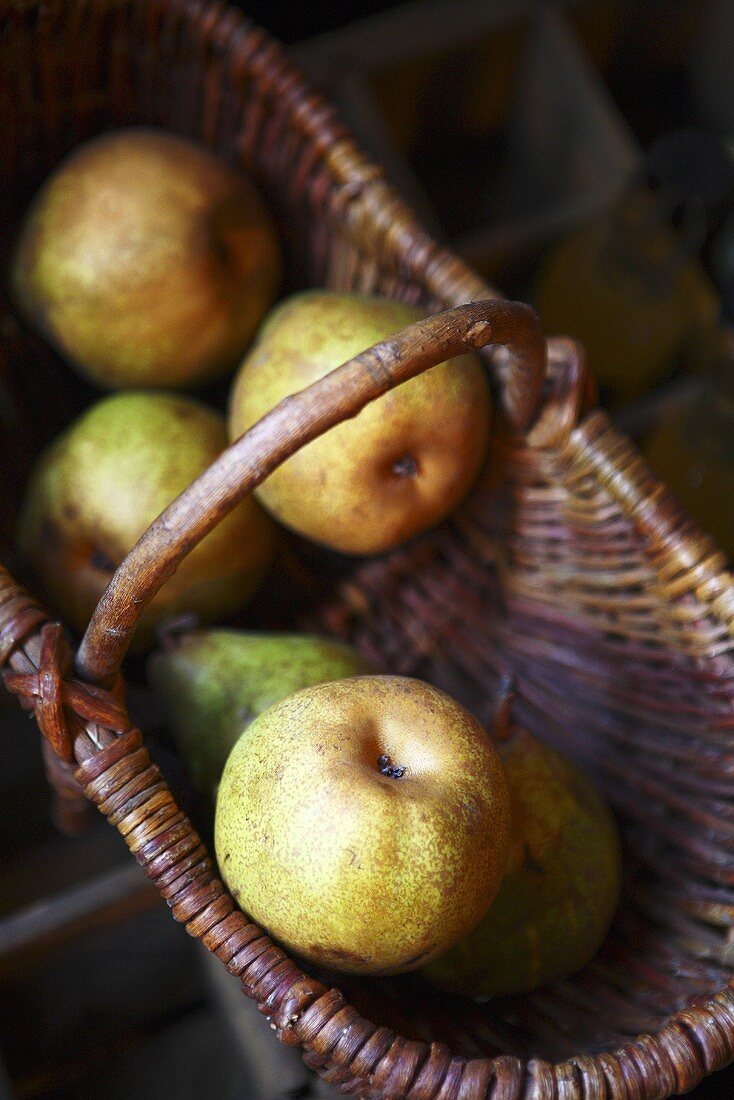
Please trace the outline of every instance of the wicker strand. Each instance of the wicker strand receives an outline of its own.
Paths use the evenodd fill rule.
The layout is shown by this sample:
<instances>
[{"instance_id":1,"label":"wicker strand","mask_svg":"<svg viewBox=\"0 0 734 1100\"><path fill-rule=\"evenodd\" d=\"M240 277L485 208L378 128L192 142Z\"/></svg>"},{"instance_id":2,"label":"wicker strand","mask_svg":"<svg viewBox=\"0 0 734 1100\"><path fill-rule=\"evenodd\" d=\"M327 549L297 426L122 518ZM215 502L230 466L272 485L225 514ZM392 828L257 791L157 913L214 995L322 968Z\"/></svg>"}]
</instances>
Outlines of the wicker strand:
<instances>
[{"instance_id":1,"label":"wicker strand","mask_svg":"<svg viewBox=\"0 0 734 1100\"><path fill-rule=\"evenodd\" d=\"M63 708L60 668L62 663L68 668L70 657L64 642L60 624L48 624L45 611L25 590L19 587L5 569L0 565L0 669L7 665L16 670L3 672L4 685L16 695L24 709L35 712L44 737L43 756L45 774L54 795L52 814L59 831L71 836L84 832L90 822L90 808L74 776L73 756ZM31 656L24 652L26 642L30 644Z\"/></svg>"},{"instance_id":2,"label":"wicker strand","mask_svg":"<svg viewBox=\"0 0 734 1100\"><path fill-rule=\"evenodd\" d=\"M18 586L8 572L0 564L0 668L8 663L16 650L34 631L46 621L47 617L40 604L25 591Z\"/></svg>"}]
</instances>

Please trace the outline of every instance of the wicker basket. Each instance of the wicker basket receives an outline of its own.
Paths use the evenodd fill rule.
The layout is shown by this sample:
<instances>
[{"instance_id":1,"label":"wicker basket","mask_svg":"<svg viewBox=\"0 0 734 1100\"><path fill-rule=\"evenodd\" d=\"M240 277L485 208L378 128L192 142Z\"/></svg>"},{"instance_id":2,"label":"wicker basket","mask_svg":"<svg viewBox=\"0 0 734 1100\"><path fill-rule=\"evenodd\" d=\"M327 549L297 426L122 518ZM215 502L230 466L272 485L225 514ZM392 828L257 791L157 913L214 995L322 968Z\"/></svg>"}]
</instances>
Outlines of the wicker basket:
<instances>
[{"instance_id":1,"label":"wicker basket","mask_svg":"<svg viewBox=\"0 0 734 1100\"><path fill-rule=\"evenodd\" d=\"M478 302L435 318L356 361L271 417L217 461L198 488L171 507L165 530L156 524L124 564L91 623L72 672L60 627L0 568L0 666L67 771L74 766L88 796L119 831L178 919L242 981L284 1043L301 1046L307 1063L348 1093L398 1100L660 1100L690 1087L734 1056L734 996L729 989L734 889L734 755L731 751L734 591L721 554L694 527L594 403L583 360L570 340L551 340L546 366L537 328L525 307ZM579 974L533 994L482 1005L434 994L416 977L344 983L339 991L304 973L234 908L189 820L179 811L119 700L117 673L135 617L130 595L149 596L181 554L277 461L381 391L457 348L499 343L486 357L501 407L488 472L452 521L393 554L359 566L311 611L311 620L353 641L385 669L429 678L489 720L503 685L514 680L516 718L590 767L616 810L626 842L626 876L622 907L601 954ZM317 284L393 295L434 310L492 296L489 288L418 228L405 206L266 34L223 5L189 0L121 0L6 4L0 8L0 97L3 242L37 184L69 147L111 125L146 122L196 136L256 174L276 211L288 253L289 285ZM4 308L0 379L35 432L28 448L14 430L16 470L86 397ZM4 480L11 478L8 441L1 438Z\"/></svg>"}]
</instances>

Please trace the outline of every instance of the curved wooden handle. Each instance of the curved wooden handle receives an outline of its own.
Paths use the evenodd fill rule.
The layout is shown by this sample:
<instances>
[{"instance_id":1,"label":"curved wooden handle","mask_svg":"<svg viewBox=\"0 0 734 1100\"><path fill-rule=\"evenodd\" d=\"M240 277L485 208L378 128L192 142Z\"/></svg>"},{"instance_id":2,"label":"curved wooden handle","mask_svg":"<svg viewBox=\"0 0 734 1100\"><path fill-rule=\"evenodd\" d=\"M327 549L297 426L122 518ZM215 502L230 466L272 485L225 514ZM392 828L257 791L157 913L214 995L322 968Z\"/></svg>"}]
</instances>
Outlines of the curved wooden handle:
<instances>
[{"instance_id":1,"label":"curved wooden handle","mask_svg":"<svg viewBox=\"0 0 734 1100\"><path fill-rule=\"evenodd\" d=\"M143 610L188 553L248 494L294 452L338 423L353 416L385 392L445 360L493 344L507 348L507 383L524 400L515 402L514 429L525 431L537 409L545 368L545 341L536 313L525 304L494 300L465 304L417 322L386 341L373 346L303 390L284 399L223 453L153 522L119 566L92 617L77 656L77 671L86 681L106 686L113 682Z\"/></svg>"}]
</instances>

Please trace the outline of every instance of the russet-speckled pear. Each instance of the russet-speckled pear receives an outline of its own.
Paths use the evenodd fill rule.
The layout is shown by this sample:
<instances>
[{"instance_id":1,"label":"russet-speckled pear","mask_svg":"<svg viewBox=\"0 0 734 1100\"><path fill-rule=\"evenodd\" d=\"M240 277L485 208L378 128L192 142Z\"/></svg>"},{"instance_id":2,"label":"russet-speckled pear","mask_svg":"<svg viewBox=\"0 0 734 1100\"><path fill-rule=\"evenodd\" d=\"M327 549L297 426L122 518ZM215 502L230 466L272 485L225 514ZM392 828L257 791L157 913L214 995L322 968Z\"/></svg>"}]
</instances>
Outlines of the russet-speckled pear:
<instances>
[{"instance_id":1,"label":"russet-speckled pear","mask_svg":"<svg viewBox=\"0 0 734 1100\"><path fill-rule=\"evenodd\" d=\"M453 511L469 491L485 460L490 426L490 396L483 366L476 356L468 354L440 364L382 396L354 418L338 425L288 459L257 488L256 496L281 523L312 540L347 554L370 554L390 549L440 521ZM235 439L283 398L303 388L372 345L391 336L425 315L419 310L389 299L314 290L293 295L273 309L238 372L229 400L229 436Z\"/></svg>"},{"instance_id":2,"label":"russet-speckled pear","mask_svg":"<svg viewBox=\"0 0 734 1100\"><path fill-rule=\"evenodd\" d=\"M225 767L218 793L215 827L216 853L221 873L241 908L284 946L305 959L333 969L366 974L388 974L413 969L450 946L476 924L496 894L508 855L509 796L499 756L478 721L450 696L421 681L393 676L362 676L316 685L291 695L262 714L235 746Z\"/></svg>"},{"instance_id":3,"label":"russet-speckled pear","mask_svg":"<svg viewBox=\"0 0 734 1100\"><path fill-rule=\"evenodd\" d=\"M475 929L459 943L426 967L426 975L446 988L483 998L525 992L580 969L595 955L607 932L619 900L621 873L620 845L613 817L591 781L576 764L519 727L514 727L508 740L498 745L510 790L512 824L507 869L497 897Z\"/></svg>"},{"instance_id":4,"label":"russet-speckled pear","mask_svg":"<svg viewBox=\"0 0 734 1100\"><path fill-rule=\"evenodd\" d=\"M27 486L20 517L18 537L21 551L34 570L48 598L70 627L83 632L115 569L150 524L226 447L226 430L222 416L195 399L163 393L129 391L105 397L87 410L58 437L41 457ZM149 641L153 625L169 615L190 612L212 621L232 614L248 600L262 579L274 549L275 525L251 496L244 501L195 547L153 599L143 615L136 637L137 644Z\"/></svg>"},{"instance_id":5,"label":"russet-speckled pear","mask_svg":"<svg viewBox=\"0 0 734 1100\"><path fill-rule=\"evenodd\" d=\"M113 130L78 147L58 166L38 192L24 222L12 266L14 296L29 319L73 366L103 388L140 387L187 388L236 366L275 295L280 266L279 247L272 220L251 181L204 148L169 132L140 128Z\"/></svg>"},{"instance_id":6,"label":"russet-speckled pear","mask_svg":"<svg viewBox=\"0 0 734 1100\"><path fill-rule=\"evenodd\" d=\"M221 628L195 630L168 638L164 649L153 653L147 663L148 680L165 707L172 733L197 788L214 797L226 761L236 741L255 718L279 700L309 685L374 671L367 660L355 648L326 637L288 633L255 632Z\"/></svg>"}]
</instances>

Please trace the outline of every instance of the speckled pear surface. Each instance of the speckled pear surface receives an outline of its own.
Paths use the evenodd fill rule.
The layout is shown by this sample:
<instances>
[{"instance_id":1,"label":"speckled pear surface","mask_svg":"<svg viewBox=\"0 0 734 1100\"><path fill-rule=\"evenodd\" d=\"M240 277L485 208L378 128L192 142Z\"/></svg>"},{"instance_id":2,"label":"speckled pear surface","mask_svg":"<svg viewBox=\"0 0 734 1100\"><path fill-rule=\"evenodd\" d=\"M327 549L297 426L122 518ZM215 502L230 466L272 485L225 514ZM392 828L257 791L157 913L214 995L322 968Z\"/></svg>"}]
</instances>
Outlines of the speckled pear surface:
<instances>
[{"instance_id":1,"label":"speckled pear surface","mask_svg":"<svg viewBox=\"0 0 734 1100\"><path fill-rule=\"evenodd\" d=\"M279 247L272 219L251 182L205 148L173 134L146 128L126 128L109 132L76 148L47 179L30 206L13 259L12 276L16 299L28 317L67 360L103 388L158 386L173 388L193 386L236 366L275 295L280 265Z\"/></svg>"},{"instance_id":2,"label":"speckled pear surface","mask_svg":"<svg viewBox=\"0 0 734 1100\"><path fill-rule=\"evenodd\" d=\"M400 677L364 676L316 685L290 696L261 715L234 747L223 773L217 801L215 842L220 871L240 906L287 948L304 958L339 970L382 975L414 968L450 945L476 924L496 893L507 857L509 810L507 786L499 757L478 721L448 695L420 681Z\"/></svg>"},{"instance_id":3,"label":"speckled pear surface","mask_svg":"<svg viewBox=\"0 0 734 1100\"><path fill-rule=\"evenodd\" d=\"M316 683L371 672L369 662L354 649L340 642L318 636L281 633L261 633L219 628L193 631L172 638L165 649L152 654L148 662L148 677L152 687L164 703L172 732L197 787L214 796L229 753L240 736L255 718L270 706L296 691Z\"/></svg>"},{"instance_id":4,"label":"speckled pear surface","mask_svg":"<svg viewBox=\"0 0 734 1100\"><path fill-rule=\"evenodd\" d=\"M510 788L512 821L509 858L506 873L496 899L476 928L452 949L426 967L426 975L450 989L482 997L524 992L579 969L595 955L607 932L619 900L621 871L620 845L613 817L589 778L572 761L516 726L507 741L498 745Z\"/></svg>"},{"instance_id":5,"label":"speckled pear surface","mask_svg":"<svg viewBox=\"0 0 734 1100\"><path fill-rule=\"evenodd\" d=\"M453 511L468 492L485 461L490 425L490 396L483 366L477 357L469 353L436 366L379 398L355 416L302 448L265 480L255 493L277 519L303 535L345 553L370 554L391 548L434 525ZM421 311L390 299L309 290L284 300L271 312L238 372L230 397L229 437L237 438L281 399L319 379L335 367L421 318Z\"/></svg>"},{"instance_id":6,"label":"speckled pear surface","mask_svg":"<svg viewBox=\"0 0 734 1100\"><path fill-rule=\"evenodd\" d=\"M129 391L103 398L74 421L41 456L26 489L18 530L20 550L32 566L48 598L70 626L82 632L118 564L159 513L224 450L227 441L223 417L192 398L162 393ZM246 498L189 555L145 610L136 638L138 644L150 639L152 627L166 616L187 611L215 621L238 610L255 591L270 560L274 544L274 525L253 498Z\"/></svg>"}]
</instances>

